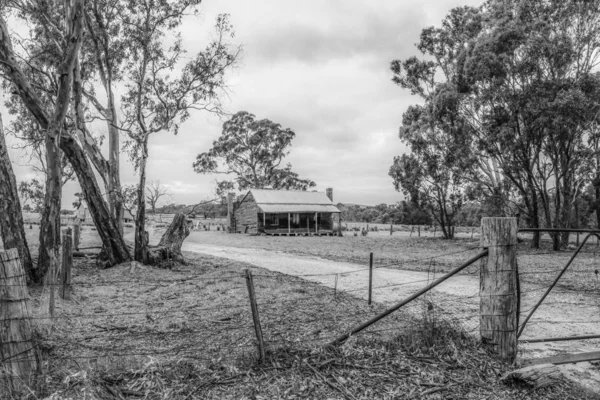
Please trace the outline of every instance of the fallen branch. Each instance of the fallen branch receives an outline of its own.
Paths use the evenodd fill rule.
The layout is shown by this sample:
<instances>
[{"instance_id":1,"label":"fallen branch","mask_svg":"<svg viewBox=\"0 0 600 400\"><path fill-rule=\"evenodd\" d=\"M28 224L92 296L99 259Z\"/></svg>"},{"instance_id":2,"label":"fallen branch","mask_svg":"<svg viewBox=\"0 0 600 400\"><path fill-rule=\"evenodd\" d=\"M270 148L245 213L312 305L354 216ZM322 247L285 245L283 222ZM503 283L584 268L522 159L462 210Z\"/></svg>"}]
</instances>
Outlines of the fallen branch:
<instances>
[{"instance_id":1,"label":"fallen branch","mask_svg":"<svg viewBox=\"0 0 600 400\"><path fill-rule=\"evenodd\" d=\"M305 362L305 363L315 374L318 377L335 390L336 390L341 393L344 397L357 400L356 399L345 387L340 384L341 387L328 381L327 378L320 373L311 365L306 361Z\"/></svg>"}]
</instances>

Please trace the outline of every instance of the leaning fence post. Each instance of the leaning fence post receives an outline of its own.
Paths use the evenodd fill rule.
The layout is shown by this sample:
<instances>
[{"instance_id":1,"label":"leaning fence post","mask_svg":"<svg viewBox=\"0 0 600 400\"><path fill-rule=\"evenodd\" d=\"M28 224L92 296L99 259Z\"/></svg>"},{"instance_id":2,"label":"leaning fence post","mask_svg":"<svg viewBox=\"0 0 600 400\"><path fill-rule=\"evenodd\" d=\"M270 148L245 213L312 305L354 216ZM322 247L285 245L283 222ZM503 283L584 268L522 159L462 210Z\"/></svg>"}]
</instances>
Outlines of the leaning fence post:
<instances>
[{"instance_id":1,"label":"leaning fence post","mask_svg":"<svg viewBox=\"0 0 600 400\"><path fill-rule=\"evenodd\" d=\"M66 300L70 300L71 296L71 273L73 262L73 243L71 233L71 228L67 228L64 233L62 239L62 261L60 279L61 284L60 295L62 299Z\"/></svg>"},{"instance_id":2,"label":"leaning fence post","mask_svg":"<svg viewBox=\"0 0 600 400\"><path fill-rule=\"evenodd\" d=\"M256 338L257 336L259 355L259 362L265 361L265 351L262 332L258 311L254 287L252 274L250 270L246 268L245 273L247 286L248 290L252 314L255 330Z\"/></svg>"},{"instance_id":3,"label":"leaning fence post","mask_svg":"<svg viewBox=\"0 0 600 400\"><path fill-rule=\"evenodd\" d=\"M17 248L4 251L0 251L0 388L7 388L9 393L13 390L30 386L33 375L38 369L37 353L32 340L28 306L28 293L24 270L20 261Z\"/></svg>"},{"instance_id":4,"label":"leaning fence post","mask_svg":"<svg viewBox=\"0 0 600 400\"><path fill-rule=\"evenodd\" d=\"M489 345L502 359L514 359L517 352L517 316L518 308L516 267L517 222L516 218L506 218L484 217L481 224L481 246L488 249L488 256L482 259L480 275L480 334L483 343Z\"/></svg>"},{"instance_id":5,"label":"leaning fence post","mask_svg":"<svg viewBox=\"0 0 600 400\"><path fill-rule=\"evenodd\" d=\"M372 288L373 268L373 252L370 253L369 270L369 280L368 299L368 304L371 305L372 299Z\"/></svg>"}]
</instances>

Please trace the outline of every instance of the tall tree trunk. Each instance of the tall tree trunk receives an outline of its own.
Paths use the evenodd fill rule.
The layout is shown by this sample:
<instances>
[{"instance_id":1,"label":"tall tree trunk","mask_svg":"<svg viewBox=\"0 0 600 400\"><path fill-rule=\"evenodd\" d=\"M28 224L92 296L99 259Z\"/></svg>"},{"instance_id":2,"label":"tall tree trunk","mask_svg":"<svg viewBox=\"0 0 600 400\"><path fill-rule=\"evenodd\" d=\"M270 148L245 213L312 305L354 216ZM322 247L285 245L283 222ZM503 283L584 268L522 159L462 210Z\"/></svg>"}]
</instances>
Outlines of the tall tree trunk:
<instances>
[{"instance_id":1,"label":"tall tree trunk","mask_svg":"<svg viewBox=\"0 0 600 400\"><path fill-rule=\"evenodd\" d=\"M570 180L566 179L563 179L563 201L561 213L560 218L560 227L565 229L571 228L571 219L573 206L572 195L572 186ZM569 245L570 232L562 232L560 240L560 245L563 249Z\"/></svg>"},{"instance_id":2,"label":"tall tree trunk","mask_svg":"<svg viewBox=\"0 0 600 400\"><path fill-rule=\"evenodd\" d=\"M556 185L555 196L555 201L554 218L552 219L551 228L560 228L560 219L562 212L562 199L560 185L558 181ZM553 251L559 251L561 246L560 238L561 236L560 232L551 233L553 245Z\"/></svg>"},{"instance_id":3,"label":"tall tree trunk","mask_svg":"<svg viewBox=\"0 0 600 400\"><path fill-rule=\"evenodd\" d=\"M62 181L61 152L59 146L60 134L53 138L51 134L47 133L45 138L46 162L46 169L45 196L42 212L39 236L39 254L37 266L34 270L34 281L38 283L42 281L48 270L52 267L56 272L58 267L60 240L60 211L62 196ZM53 129L53 123L49 129Z\"/></svg>"},{"instance_id":4,"label":"tall tree trunk","mask_svg":"<svg viewBox=\"0 0 600 400\"><path fill-rule=\"evenodd\" d=\"M142 138L141 149L141 153L139 168L140 179L138 189L138 199L136 218L134 253L135 260L146 264L148 260L148 247L147 238L145 234L145 195L146 173L146 166L148 155L148 149L147 145L149 137L145 136Z\"/></svg>"},{"instance_id":5,"label":"tall tree trunk","mask_svg":"<svg viewBox=\"0 0 600 400\"><path fill-rule=\"evenodd\" d=\"M534 188L532 188L531 199L531 228L540 228L539 215L539 208L538 197L536 192ZM541 236L540 232L534 232L531 245L531 248L539 249L540 245L540 240Z\"/></svg>"},{"instance_id":6,"label":"tall tree trunk","mask_svg":"<svg viewBox=\"0 0 600 400\"><path fill-rule=\"evenodd\" d=\"M0 115L0 183L0 224L0 231L3 243L5 249L16 248L27 276L28 283L32 282L34 278L33 269L33 264L26 238L21 208L15 175L8 154L2 120Z\"/></svg>"},{"instance_id":7,"label":"tall tree trunk","mask_svg":"<svg viewBox=\"0 0 600 400\"><path fill-rule=\"evenodd\" d=\"M120 165L119 152L120 148L119 143L118 119L115 106L114 96L110 87L108 91L109 99L109 119L108 123L109 139L109 169L108 184L111 212L117 223L119 231L123 234L124 206L122 196L122 191L120 179Z\"/></svg>"},{"instance_id":8,"label":"tall tree trunk","mask_svg":"<svg viewBox=\"0 0 600 400\"><path fill-rule=\"evenodd\" d=\"M120 233L116 222L110 213L108 206L104 200L93 170L87 159L84 151L78 144L73 137L66 135L61 140L61 148L67 157L76 173L91 215L98 233L102 241L107 257L107 266L111 266L131 260L131 256L121 233Z\"/></svg>"},{"instance_id":9,"label":"tall tree trunk","mask_svg":"<svg viewBox=\"0 0 600 400\"><path fill-rule=\"evenodd\" d=\"M88 32L93 43L98 65L99 76L106 93L108 106L105 108L99 105L101 112L106 119L109 135L109 154L107 178L108 188L108 194L111 214L117 222L121 235L123 231L124 207L122 196L120 177L119 141L118 118L115 104L115 100L113 86L113 66L109 44L111 41L110 35L103 16L95 0L92 4L93 14L86 14L86 19L88 26ZM98 33L95 32L92 21L92 15L99 29Z\"/></svg>"},{"instance_id":10,"label":"tall tree trunk","mask_svg":"<svg viewBox=\"0 0 600 400\"><path fill-rule=\"evenodd\" d=\"M595 184L594 182L595 195L596 217L597 229L600 229L600 170L597 174Z\"/></svg>"}]
</instances>

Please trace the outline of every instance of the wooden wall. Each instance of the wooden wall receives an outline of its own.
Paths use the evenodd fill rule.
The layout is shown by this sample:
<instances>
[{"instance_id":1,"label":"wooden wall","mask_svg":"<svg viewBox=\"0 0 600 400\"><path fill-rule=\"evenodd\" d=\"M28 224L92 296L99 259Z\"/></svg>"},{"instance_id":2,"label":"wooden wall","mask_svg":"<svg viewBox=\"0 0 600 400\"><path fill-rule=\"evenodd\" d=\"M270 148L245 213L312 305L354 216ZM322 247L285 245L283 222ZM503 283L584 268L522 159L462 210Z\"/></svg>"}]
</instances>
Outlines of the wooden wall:
<instances>
[{"instance_id":1,"label":"wooden wall","mask_svg":"<svg viewBox=\"0 0 600 400\"><path fill-rule=\"evenodd\" d=\"M270 216L272 215L267 214L267 226L263 225L263 214L256 204L252 194L249 193L240 204L236 205L234 214L235 218L235 227L234 232L245 233L270 232L284 233L288 232L288 213L279 213L279 225L271 225ZM290 221L291 228L290 232L295 233L317 232L314 220L314 213L300 213L300 223L294 223ZM319 231L338 231L340 227L339 221L340 213L319 213ZM310 222L310 228L307 226Z\"/></svg>"},{"instance_id":2,"label":"wooden wall","mask_svg":"<svg viewBox=\"0 0 600 400\"><path fill-rule=\"evenodd\" d=\"M235 232L248 233L257 233L257 221L259 210L255 202L251 193L248 194L235 210Z\"/></svg>"}]
</instances>

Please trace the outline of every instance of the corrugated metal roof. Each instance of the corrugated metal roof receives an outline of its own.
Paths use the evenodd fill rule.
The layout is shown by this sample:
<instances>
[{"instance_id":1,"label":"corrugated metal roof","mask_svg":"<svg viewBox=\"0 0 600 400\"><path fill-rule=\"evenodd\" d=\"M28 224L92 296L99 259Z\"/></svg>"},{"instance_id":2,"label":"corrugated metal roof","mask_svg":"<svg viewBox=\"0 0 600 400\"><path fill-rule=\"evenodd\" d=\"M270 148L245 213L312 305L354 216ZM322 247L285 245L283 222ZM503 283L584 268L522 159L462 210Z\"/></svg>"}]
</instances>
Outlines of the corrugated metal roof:
<instances>
[{"instance_id":1,"label":"corrugated metal roof","mask_svg":"<svg viewBox=\"0 0 600 400\"><path fill-rule=\"evenodd\" d=\"M276 190L252 189L251 192L256 203L261 204L302 204L325 205L332 205L331 201L324 192L298 191Z\"/></svg>"},{"instance_id":2,"label":"corrugated metal roof","mask_svg":"<svg viewBox=\"0 0 600 400\"><path fill-rule=\"evenodd\" d=\"M306 213L311 212L332 213L339 213L340 211L334 206L330 203L329 205L317 204L257 204L257 205L263 213Z\"/></svg>"}]
</instances>

